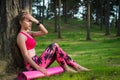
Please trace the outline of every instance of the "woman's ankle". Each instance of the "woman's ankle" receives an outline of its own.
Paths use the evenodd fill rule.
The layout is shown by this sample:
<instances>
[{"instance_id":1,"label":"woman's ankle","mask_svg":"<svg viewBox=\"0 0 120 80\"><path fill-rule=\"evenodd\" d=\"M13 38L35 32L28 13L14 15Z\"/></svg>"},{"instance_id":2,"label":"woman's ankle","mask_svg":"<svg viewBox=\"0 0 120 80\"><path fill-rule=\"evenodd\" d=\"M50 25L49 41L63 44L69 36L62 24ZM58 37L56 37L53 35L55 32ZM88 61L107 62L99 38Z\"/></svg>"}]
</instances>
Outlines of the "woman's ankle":
<instances>
[{"instance_id":1,"label":"woman's ankle","mask_svg":"<svg viewBox=\"0 0 120 80\"><path fill-rule=\"evenodd\" d=\"M91 70L82 66L78 66L77 68L76 66L76 70L80 72L81 71L89 71Z\"/></svg>"},{"instance_id":2,"label":"woman's ankle","mask_svg":"<svg viewBox=\"0 0 120 80\"><path fill-rule=\"evenodd\" d=\"M71 68L67 65L65 67L64 65L64 70L68 72L77 73L77 71Z\"/></svg>"}]
</instances>

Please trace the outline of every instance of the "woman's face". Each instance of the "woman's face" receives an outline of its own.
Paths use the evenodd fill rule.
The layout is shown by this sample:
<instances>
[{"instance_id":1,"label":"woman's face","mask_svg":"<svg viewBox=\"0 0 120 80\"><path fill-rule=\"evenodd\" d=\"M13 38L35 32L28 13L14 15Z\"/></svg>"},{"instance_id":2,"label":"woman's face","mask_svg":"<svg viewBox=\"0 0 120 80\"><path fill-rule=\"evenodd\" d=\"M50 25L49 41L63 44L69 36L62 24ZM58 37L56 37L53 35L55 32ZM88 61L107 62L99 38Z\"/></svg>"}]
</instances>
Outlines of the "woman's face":
<instances>
[{"instance_id":1,"label":"woman's face","mask_svg":"<svg viewBox=\"0 0 120 80\"><path fill-rule=\"evenodd\" d=\"M21 28L25 30L31 30L32 22L28 19L25 18L23 21L20 21Z\"/></svg>"}]
</instances>

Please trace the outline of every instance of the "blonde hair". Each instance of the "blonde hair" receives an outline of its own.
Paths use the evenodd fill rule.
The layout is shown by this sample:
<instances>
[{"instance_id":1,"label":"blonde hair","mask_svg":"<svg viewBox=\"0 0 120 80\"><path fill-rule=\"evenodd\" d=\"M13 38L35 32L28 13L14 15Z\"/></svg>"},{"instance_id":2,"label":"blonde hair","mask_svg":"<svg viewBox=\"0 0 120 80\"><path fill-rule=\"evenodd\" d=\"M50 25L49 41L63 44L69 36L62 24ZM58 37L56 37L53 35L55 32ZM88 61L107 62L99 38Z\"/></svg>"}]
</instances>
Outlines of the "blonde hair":
<instances>
[{"instance_id":1,"label":"blonde hair","mask_svg":"<svg viewBox=\"0 0 120 80\"><path fill-rule=\"evenodd\" d=\"M23 21L25 19L25 15L29 13L28 12L23 10L20 10L18 16L18 21Z\"/></svg>"}]
</instances>

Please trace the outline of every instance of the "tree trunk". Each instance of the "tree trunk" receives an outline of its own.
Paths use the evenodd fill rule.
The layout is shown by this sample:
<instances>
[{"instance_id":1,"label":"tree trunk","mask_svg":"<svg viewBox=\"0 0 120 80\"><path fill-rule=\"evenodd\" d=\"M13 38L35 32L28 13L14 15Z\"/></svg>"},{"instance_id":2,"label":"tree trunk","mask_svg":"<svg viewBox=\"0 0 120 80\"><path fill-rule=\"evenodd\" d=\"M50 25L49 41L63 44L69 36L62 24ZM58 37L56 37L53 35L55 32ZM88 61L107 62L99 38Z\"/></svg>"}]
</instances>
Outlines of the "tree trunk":
<instances>
[{"instance_id":1,"label":"tree trunk","mask_svg":"<svg viewBox=\"0 0 120 80\"><path fill-rule=\"evenodd\" d=\"M7 32L6 31L7 24L6 23L7 23L7 18L6 18L6 14L5 13L6 13L6 5L5 5L6 4L6 1L5 0L0 0L0 7L1 9L0 9L0 58L3 58L6 55L7 55L6 52L9 53L9 51L8 50L5 50L5 47L7 47L7 43L9 42L7 41L8 37L6 35ZM10 35L9 36L10 36ZM6 43L7 42L7 43Z\"/></svg>"},{"instance_id":2,"label":"tree trunk","mask_svg":"<svg viewBox=\"0 0 120 80\"><path fill-rule=\"evenodd\" d=\"M29 3L29 11L32 15L32 4L33 0L30 0Z\"/></svg>"},{"instance_id":3,"label":"tree trunk","mask_svg":"<svg viewBox=\"0 0 120 80\"><path fill-rule=\"evenodd\" d=\"M119 5L119 15L117 23L118 24L117 29L117 36L120 36L120 0L118 1Z\"/></svg>"},{"instance_id":4,"label":"tree trunk","mask_svg":"<svg viewBox=\"0 0 120 80\"><path fill-rule=\"evenodd\" d=\"M105 9L106 10L105 15L105 22L106 30L105 35L110 35L110 21L109 23L110 15L110 0L106 0L106 4Z\"/></svg>"},{"instance_id":5,"label":"tree trunk","mask_svg":"<svg viewBox=\"0 0 120 80\"><path fill-rule=\"evenodd\" d=\"M87 21L87 35L86 40L91 40L90 35L90 2L91 1L87 0L88 4L88 8Z\"/></svg>"},{"instance_id":6,"label":"tree trunk","mask_svg":"<svg viewBox=\"0 0 120 80\"><path fill-rule=\"evenodd\" d=\"M57 17L57 12L56 7L57 9L57 2L59 1L55 0L54 1L54 10L55 22L55 27L54 32L57 32L57 22L58 24Z\"/></svg>"},{"instance_id":7,"label":"tree trunk","mask_svg":"<svg viewBox=\"0 0 120 80\"><path fill-rule=\"evenodd\" d=\"M0 58L4 59L2 60L7 60L8 62L8 66L12 65L12 66L17 67L18 67L18 66L22 68L24 67L23 65L24 63L23 64L23 59L21 54L17 46L16 39L17 34L20 28L19 24L18 23L17 16L20 9L24 9L29 10L28 4L26 3L30 3L28 2L25 1L25 2L22 0L1 0L0 3L0 9L1 7L0 12ZM25 7L25 3L27 6L28 7ZM8 67L6 68L9 69Z\"/></svg>"},{"instance_id":8,"label":"tree trunk","mask_svg":"<svg viewBox=\"0 0 120 80\"><path fill-rule=\"evenodd\" d=\"M58 19L58 38L62 38L61 35L61 16L60 18L61 14L60 16L61 3L61 0L59 0L59 6Z\"/></svg>"},{"instance_id":9,"label":"tree trunk","mask_svg":"<svg viewBox=\"0 0 120 80\"><path fill-rule=\"evenodd\" d=\"M64 17L64 21L67 25L68 22L67 17L68 19L67 15L68 7L68 0L65 0L63 4L63 13Z\"/></svg>"},{"instance_id":10,"label":"tree trunk","mask_svg":"<svg viewBox=\"0 0 120 80\"><path fill-rule=\"evenodd\" d=\"M46 16L48 20L49 17L49 11L50 7L49 3L50 5L50 0L48 0L47 5L48 3L48 9L47 7Z\"/></svg>"},{"instance_id":11,"label":"tree trunk","mask_svg":"<svg viewBox=\"0 0 120 80\"><path fill-rule=\"evenodd\" d=\"M103 0L101 0L100 3L101 4L100 11L100 30L104 29L103 28Z\"/></svg>"},{"instance_id":12,"label":"tree trunk","mask_svg":"<svg viewBox=\"0 0 120 80\"><path fill-rule=\"evenodd\" d=\"M45 5L45 1L43 0L42 12L42 22L44 25L44 11Z\"/></svg>"},{"instance_id":13,"label":"tree trunk","mask_svg":"<svg viewBox=\"0 0 120 80\"><path fill-rule=\"evenodd\" d=\"M99 8L100 1L96 1L95 4L96 2L96 9L97 7L96 12L96 19L95 24L99 25L99 20L100 16L99 12L100 14L100 8L99 10L100 6Z\"/></svg>"},{"instance_id":14,"label":"tree trunk","mask_svg":"<svg viewBox=\"0 0 120 80\"><path fill-rule=\"evenodd\" d=\"M17 28L18 30L17 23L15 21L16 18L15 18L18 13L19 5L18 0L12 0L6 1L8 0L2 0L1 2L0 0L1 6L0 4L1 9L0 14L1 19L0 22L0 33L1 33L0 35L1 39L0 37L1 41L0 39L1 44L0 45L1 45L0 50L0 55L1 55L0 57L4 59L2 60L9 60L10 62L14 62L14 61L13 57L19 53L18 49L16 53L14 53L16 50L16 45L15 47L16 43L16 37L15 39L17 32ZM12 55L13 54L15 55Z\"/></svg>"}]
</instances>

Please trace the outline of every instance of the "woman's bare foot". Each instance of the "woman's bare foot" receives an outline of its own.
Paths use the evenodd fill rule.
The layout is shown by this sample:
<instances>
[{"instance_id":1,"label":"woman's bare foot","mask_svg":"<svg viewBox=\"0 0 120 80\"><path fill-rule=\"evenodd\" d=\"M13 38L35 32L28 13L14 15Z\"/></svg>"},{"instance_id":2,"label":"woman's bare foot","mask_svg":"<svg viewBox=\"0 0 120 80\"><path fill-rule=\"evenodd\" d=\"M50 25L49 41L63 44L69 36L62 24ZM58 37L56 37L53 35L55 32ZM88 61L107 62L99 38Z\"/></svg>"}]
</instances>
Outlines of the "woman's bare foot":
<instances>
[{"instance_id":1,"label":"woman's bare foot","mask_svg":"<svg viewBox=\"0 0 120 80\"><path fill-rule=\"evenodd\" d=\"M77 70L80 71L89 71L91 70L84 67L78 67Z\"/></svg>"},{"instance_id":2,"label":"woman's bare foot","mask_svg":"<svg viewBox=\"0 0 120 80\"><path fill-rule=\"evenodd\" d=\"M64 69L68 72L77 73L77 71L73 69L68 66L64 66Z\"/></svg>"},{"instance_id":3,"label":"woman's bare foot","mask_svg":"<svg viewBox=\"0 0 120 80\"><path fill-rule=\"evenodd\" d=\"M90 69L88 69L79 65L76 67L75 68L78 72L83 71L90 71Z\"/></svg>"}]
</instances>

